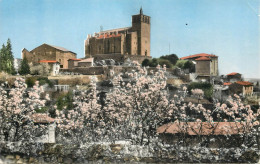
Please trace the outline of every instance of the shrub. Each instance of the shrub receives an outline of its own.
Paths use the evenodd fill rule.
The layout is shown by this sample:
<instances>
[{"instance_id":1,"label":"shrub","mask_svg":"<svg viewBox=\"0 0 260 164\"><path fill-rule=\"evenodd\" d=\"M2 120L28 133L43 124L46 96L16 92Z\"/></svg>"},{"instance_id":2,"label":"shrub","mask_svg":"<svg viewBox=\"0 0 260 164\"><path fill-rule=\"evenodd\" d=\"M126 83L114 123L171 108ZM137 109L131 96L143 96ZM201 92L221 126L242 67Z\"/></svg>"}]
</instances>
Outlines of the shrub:
<instances>
[{"instance_id":1,"label":"shrub","mask_svg":"<svg viewBox=\"0 0 260 164\"><path fill-rule=\"evenodd\" d=\"M34 86L36 81L37 81L37 78L35 77L27 77L26 80L27 87L31 88L32 87Z\"/></svg>"},{"instance_id":2,"label":"shrub","mask_svg":"<svg viewBox=\"0 0 260 164\"><path fill-rule=\"evenodd\" d=\"M205 82L193 82L188 85L188 90L191 94L191 90L194 89L202 89L204 93L205 97L205 98L210 99L212 96L213 92L213 88L212 84Z\"/></svg>"}]
</instances>

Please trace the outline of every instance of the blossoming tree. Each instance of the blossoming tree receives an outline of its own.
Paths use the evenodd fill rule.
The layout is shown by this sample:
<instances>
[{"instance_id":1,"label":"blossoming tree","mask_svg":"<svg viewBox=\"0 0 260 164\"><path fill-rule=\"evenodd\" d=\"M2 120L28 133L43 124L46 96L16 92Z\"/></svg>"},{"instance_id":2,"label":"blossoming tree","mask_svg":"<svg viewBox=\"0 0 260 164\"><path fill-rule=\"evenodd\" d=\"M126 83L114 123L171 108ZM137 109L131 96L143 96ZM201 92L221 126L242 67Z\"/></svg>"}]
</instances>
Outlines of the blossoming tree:
<instances>
[{"instance_id":1,"label":"blossoming tree","mask_svg":"<svg viewBox=\"0 0 260 164\"><path fill-rule=\"evenodd\" d=\"M28 89L24 79L18 77L14 83L14 87L9 89L10 88L4 88L4 83L0 88L0 137L1 141L17 142L19 141L23 143L30 142L35 142L37 135L35 135L36 131L39 135L44 133L46 129L46 125L35 125L32 117L36 109L39 109L45 106L45 102L49 100L48 94L45 98L41 98L41 94L43 93L43 88L39 86L39 84L37 81L32 89Z\"/></svg>"}]
</instances>

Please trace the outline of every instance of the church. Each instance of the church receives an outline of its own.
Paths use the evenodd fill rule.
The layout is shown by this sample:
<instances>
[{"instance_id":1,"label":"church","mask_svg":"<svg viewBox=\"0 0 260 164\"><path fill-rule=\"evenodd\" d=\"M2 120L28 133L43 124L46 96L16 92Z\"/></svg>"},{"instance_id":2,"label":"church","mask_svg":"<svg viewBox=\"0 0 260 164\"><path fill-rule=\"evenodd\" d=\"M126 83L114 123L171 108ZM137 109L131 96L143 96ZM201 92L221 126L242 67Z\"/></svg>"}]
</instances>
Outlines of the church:
<instances>
[{"instance_id":1,"label":"church","mask_svg":"<svg viewBox=\"0 0 260 164\"><path fill-rule=\"evenodd\" d=\"M92 36L90 33L85 41L85 58L94 57L95 61L99 60L108 59L113 59L116 61L122 62L129 58L133 60L139 61L140 64L145 58L151 58L150 53L150 32L151 18L143 13L142 7L139 14L132 16L132 26L128 27L102 31L98 33L94 33Z\"/></svg>"}]
</instances>

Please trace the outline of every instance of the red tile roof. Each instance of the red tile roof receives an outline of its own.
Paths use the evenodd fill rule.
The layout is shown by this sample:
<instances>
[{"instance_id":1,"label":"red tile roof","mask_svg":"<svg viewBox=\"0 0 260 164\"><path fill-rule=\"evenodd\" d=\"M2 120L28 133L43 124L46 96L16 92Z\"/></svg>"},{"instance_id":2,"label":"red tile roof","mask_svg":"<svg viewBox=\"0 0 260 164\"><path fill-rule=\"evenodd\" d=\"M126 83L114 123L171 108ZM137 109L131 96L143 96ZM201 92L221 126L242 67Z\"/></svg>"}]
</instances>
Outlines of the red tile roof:
<instances>
[{"instance_id":1,"label":"red tile roof","mask_svg":"<svg viewBox=\"0 0 260 164\"><path fill-rule=\"evenodd\" d=\"M52 118L47 115L48 114L42 113L36 113L32 115L31 118L33 119L34 123L52 123L56 120Z\"/></svg>"},{"instance_id":2,"label":"red tile roof","mask_svg":"<svg viewBox=\"0 0 260 164\"><path fill-rule=\"evenodd\" d=\"M240 74L236 72L232 72L232 73L227 74L227 76L232 76L233 75Z\"/></svg>"},{"instance_id":3,"label":"red tile roof","mask_svg":"<svg viewBox=\"0 0 260 164\"><path fill-rule=\"evenodd\" d=\"M198 54L197 54L184 57L180 58L180 59L184 60L185 59L189 59L201 57L218 57L218 56L210 54L202 53Z\"/></svg>"},{"instance_id":4,"label":"red tile roof","mask_svg":"<svg viewBox=\"0 0 260 164\"><path fill-rule=\"evenodd\" d=\"M97 38L100 39L105 38L118 37L122 35L120 34L116 34L118 35L112 34L113 35L103 34L105 35L101 35Z\"/></svg>"},{"instance_id":5,"label":"red tile roof","mask_svg":"<svg viewBox=\"0 0 260 164\"><path fill-rule=\"evenodd\" d=\"M211 59L205 56L201 57L198 58L194 60L198 61L210 61Z\"/></svg>"},{"instance_id":6,"label":"red tile roof","mask_svg":"<svg viewBox=\"0 0 260 164\"><path fill-rule=\"evenodd\" d=\"M245 86L249 86L253 85L253 83L246 81L236 81L235 83Z\"/></svg>"},{"instance_id":7,"label":"red tile roof","mask_svg":"<svg viewBox=\"0 0 260 164\"><path fill-rule=\"evenodd\" d=\"M231 85L233 83L229 82L225 82L225 83L222 84L224 85Z\"/></svg>"},{"instance_id":8,"label":"red tile roof","mask_svg":"<svg viewBox=\"0 0 260 164\"><path fill-rule=\"evenodd\" d=\"M70 60L77 61L81 61L81 59L77 59L73 58L71 59L67 59Z\"/></svg>"},{"instance_id":9,"label":"red tile roof","mask_svg":"<svg viewBox=\"0 0 260 164\"><path fill-rule=\"evenodd\" d=\"M39 63L57 63L57 61L53 60L40 60Z\"/></svg>"},{"instance_id":10,"label":"red tile roof","mask_svg":"<svg viewBox=\"0 0 260 164\"><path fill-rule=\"evenodd\" d=\"M169 123L161 126L157 129L157 133L167 133L174 134L181 133L185 133L189 135L223 135L242 134L243 132L247 132L250 130L247 128L239 122L179 122L175 122L173 123Z\"/></svg>"}]
</instances>

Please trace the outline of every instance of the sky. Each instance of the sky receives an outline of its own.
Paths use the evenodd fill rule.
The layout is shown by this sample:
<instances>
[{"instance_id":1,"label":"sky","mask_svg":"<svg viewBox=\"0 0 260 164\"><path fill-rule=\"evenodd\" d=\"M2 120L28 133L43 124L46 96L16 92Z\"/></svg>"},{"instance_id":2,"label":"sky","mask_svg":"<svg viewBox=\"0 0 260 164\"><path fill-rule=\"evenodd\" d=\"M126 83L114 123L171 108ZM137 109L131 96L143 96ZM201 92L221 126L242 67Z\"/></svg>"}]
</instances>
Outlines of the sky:
<instances>
[{"instance_id":1,"label":"sky","mask_svg":"<svg viewBox=\"0 0 260 164\"><path fill-rule=\"evenodd\" d=\"M151 17L151 57L157 57L173 53L180 57L201 53L207 53L219 56L219 70L220 74L226 74L232 72L237 72L242 73L245 78L260 78L260 44L259 39L260 25L260 0L36 0L0 0L0 45L5 44L10 37L15 58L21 58L21 50L24 48L31 50L44 43L63 47L77 53L78 58L84 57L84 41L88 34L92 34L100 31L101 25L104 30L131 26L131 16L139 13L140 7L142 6L144 14Z\"/></svg>"}]
</instances>

